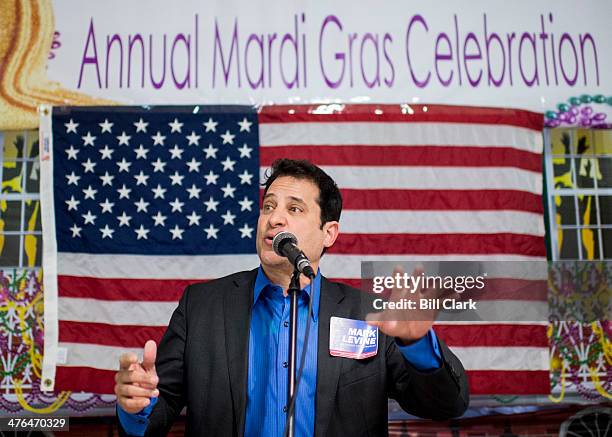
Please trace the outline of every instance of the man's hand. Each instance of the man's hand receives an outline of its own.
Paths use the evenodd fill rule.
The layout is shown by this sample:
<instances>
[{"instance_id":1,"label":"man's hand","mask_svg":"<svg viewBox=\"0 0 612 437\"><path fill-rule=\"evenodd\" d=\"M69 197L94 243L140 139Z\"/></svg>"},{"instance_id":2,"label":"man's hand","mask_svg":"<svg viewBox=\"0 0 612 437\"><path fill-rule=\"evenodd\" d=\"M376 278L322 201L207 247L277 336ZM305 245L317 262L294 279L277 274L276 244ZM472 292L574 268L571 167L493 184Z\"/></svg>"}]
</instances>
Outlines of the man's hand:
<instances>
[{"instance_id":1,"label":"man's hand","mask_svg":"<svg viewBox=\"0 0 612 437\"><path fill-rule=\"evenodd\" d=\"M132 353L122 354L120 358L120 368L115 377L116 384L114 390L117 397L117 401L123 410L131 414L137 413L150 404L150 398L159 396L159 392L157 386L159 379L156 373L155 366L156 353L157 349L156 344L153 340L148 340L144 347L143 360L140 364L136 355Z\"/></svg>"},{"instance_id":2,"label":"man's hand","mask_svg":"<svg viewBox=\"0 0 612 437\"><path fill-rule=\"evenodd\" d=\"M419 310L419 301L427 295L421 287L413 291L400 287L394 287L388 302L399 302L403 299L407 299L415 302L417 309L410 310L406 309L397 310L387 309L379 313L371 313L367 315L366 320L369 325L376 326L385 334L392 337L396 337L404 346L415 342L424 336L432 327L437 311L431 310ZM404 269L398 265L393 272L393 276L400 275L404 275ZM423 272L423 267L416 267L412 275L415 277L421 276Z\"/></svg>"}]
</instances>

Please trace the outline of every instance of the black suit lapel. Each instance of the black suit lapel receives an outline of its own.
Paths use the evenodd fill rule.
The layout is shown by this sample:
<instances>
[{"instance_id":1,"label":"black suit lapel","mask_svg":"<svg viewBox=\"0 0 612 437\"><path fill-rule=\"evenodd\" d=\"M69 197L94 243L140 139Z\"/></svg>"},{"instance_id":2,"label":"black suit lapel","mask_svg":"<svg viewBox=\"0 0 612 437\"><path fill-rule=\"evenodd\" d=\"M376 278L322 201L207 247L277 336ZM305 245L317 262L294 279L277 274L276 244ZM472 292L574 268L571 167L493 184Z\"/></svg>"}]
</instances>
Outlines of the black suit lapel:
<instances>
[{"instance_id":1,"label":"black suit lapel","mask_svg":"<svg viewBox=\"0 0 612 437\"><path fill-rule=\"evenodd\" d=\"M343 307L339 304L344 298L344 294L340 287L322 277L319 315L317 373L315 436L324 436L328 428L332 411L333 402L335 398L340 371L341 360L331 356L329 352L329 340L330 320L331 316L348 317L348 307Z\"/></svg>"},{"instance_id":2,"label":"black suit lapel","mask_svg":"<svg viewBox=\"0 0 612 437\"><path fill-rule=\"evenodd\" d=\"M242 277L234 281L232 285L224 296L224 316L226 349L229 368L230 385L233 405L235 430L237 435L242 436L244 432L246 409L248 365L248 348L249 330L254 283L257 270L247 273Z\"/></svg>"}]
</instances>

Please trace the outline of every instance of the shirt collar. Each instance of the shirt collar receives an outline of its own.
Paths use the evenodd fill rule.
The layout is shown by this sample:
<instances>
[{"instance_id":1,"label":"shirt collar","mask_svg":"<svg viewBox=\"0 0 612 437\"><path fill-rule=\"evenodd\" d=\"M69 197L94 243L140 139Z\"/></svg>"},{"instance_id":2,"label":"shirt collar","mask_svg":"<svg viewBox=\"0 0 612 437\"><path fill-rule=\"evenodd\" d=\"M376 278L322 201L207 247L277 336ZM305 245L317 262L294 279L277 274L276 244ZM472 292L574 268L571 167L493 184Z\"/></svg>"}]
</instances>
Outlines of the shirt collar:
<instances>
[{"instance_id":1,"label":"shirt collar","mask_svg":"<svg viewBox=\"0 0 612 437\"><path fill-rule=\"evenodd\" d=\"M321 277L320 270L318 268L316 277L312 283L314 286L314 298L311 289L311 284L307 285L303 290L310 298L313 298L312 307L312 318L315 323L318 318L320 294ZM253 302L253 306L257 302L263 291L267 286L279 286L272 283L266 275L261 265L260 264L258 271L254 287Z\"/></svg>"}]
</instances>

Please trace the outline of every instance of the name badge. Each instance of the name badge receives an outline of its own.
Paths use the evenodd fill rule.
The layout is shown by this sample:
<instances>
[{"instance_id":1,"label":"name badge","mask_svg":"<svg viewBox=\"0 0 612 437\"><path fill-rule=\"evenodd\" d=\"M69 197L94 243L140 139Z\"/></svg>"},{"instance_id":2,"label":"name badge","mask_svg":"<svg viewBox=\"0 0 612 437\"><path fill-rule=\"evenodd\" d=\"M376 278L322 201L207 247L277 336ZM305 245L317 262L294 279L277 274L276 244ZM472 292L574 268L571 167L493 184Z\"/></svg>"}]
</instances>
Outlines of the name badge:
<instances>
[{"instance_id":1,"label":"name badge","mask_svg":"<svg viewBox=\"0 0 612 437\"><path fill-rule=\"evenodd\" d=\"M378 348L378 327L369 326L365 321L335 317L331 317L330 322L330 355L339 357L343 357L357 359L364 359L376 355Z\"/></svg>"}]
</instances>

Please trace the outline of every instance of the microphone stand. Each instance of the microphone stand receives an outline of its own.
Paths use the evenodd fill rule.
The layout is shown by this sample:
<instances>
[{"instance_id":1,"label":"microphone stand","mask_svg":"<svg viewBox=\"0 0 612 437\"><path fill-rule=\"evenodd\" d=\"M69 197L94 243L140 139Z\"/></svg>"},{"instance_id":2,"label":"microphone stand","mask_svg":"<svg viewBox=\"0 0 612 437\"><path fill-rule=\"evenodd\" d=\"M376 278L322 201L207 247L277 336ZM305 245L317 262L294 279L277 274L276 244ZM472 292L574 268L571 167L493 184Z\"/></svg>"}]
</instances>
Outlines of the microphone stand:
<instances>
[{"instance_id":1,"label":"microphone stand","mask_svg":"<svg viewBox=\"0 0 612 437\"><path fill-rule=\"evenodd\" d=\"M297 362L296 361L297 350L298 320L298 298L300 291L300 272L294 268L288 292L291 298L290 303L290 327L289 350L288 372L289 377L287 406L289 415L287 419L288 423L288 437L294 437L295 433L295 408L290 409L291 400L295 394Z\"/></svg>"}]
</instances>

